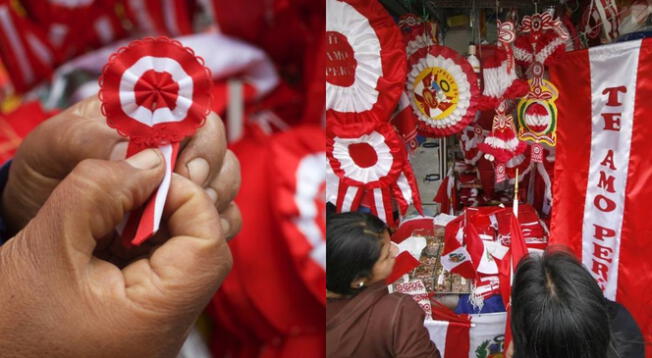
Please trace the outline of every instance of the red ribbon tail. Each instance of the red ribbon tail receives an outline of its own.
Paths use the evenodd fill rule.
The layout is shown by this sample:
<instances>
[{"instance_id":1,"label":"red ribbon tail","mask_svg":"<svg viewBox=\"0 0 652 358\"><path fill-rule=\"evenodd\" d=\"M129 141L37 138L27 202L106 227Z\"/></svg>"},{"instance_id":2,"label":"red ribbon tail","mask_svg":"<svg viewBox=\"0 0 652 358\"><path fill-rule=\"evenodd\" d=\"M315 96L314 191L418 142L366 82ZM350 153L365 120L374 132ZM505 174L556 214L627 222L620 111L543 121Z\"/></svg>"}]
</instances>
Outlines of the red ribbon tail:
<instances>
[{"instance_id":1,"label":"red ribbon tail","mask_svg":"<svg viewBox=\"0 0 652 358\"><path fill-rule=\"evenodd\" d=\"M158 231L163 210L169 189L172 174L178 154L179 148L179 142L169 144L161 146L157 148L162 152L165 159L166 168L164 177L159 187L155 190L142 207L132 211L128 215L125 219L124 226L118 229L121 235L122 243L127 247L140 245ZM130 142L127 151L127 157L148 148L137 145Z\"/></svg>"}]
</instances>

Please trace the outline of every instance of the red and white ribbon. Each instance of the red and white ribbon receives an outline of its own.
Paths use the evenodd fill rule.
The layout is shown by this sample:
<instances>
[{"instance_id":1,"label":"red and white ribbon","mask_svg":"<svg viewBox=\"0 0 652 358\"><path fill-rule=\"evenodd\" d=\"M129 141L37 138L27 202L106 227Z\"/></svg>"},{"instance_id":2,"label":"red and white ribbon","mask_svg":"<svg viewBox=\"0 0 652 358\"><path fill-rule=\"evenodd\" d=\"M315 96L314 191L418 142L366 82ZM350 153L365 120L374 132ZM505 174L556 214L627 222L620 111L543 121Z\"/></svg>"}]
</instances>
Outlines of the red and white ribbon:
<instances>
[{"instance_id":1,"label":"red and white ribbon","mask_svg":"<svg viewBox=\"0 0 652 358\"><path fill-rule=\"evenodd\" d=\"M104 68L100 81L100 98L102 102L102 112L107 118L108 124L130 139L127 151L127 157L148 148L159 148L165 157L166 171L164 179L156 193L142 209L131 213L123 226L119 228L124 241L135 245L139 245L158 230L171 176L179 149L179 143L184 137L192 135L197 128L201 126L209 111L211 99L210 95L211 81L210 71L203 65L203 60L195 56L194 52L177 42L164 37L135 41L113 54Z\"/></svg>"}]
</instances>

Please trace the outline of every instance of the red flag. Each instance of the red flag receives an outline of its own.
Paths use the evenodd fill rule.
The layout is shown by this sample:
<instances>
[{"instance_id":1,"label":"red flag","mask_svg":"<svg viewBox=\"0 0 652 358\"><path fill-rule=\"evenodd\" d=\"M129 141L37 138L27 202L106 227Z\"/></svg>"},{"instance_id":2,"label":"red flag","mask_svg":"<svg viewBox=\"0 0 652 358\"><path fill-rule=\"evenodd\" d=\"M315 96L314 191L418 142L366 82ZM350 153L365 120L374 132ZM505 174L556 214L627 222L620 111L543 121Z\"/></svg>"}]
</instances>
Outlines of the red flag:
<instances>
[{"instance_id":1,"label":"red flag","mask_svg":"<svg viewBox=\"0 0 652 358\"><path fill-rule=\"evenodd\" d=\"M503 259L499 261L499 277L501 296L507 310L507 316L505 332L505 349L508 347L511 340L511 327L510 323L511 317L511 293L512 277L515 269L519 262L528 252L523 236L522 230L516 215L511 215L510 222L510 249Z\"/></svg>"},{"instance_id":2,"label":"red flag","mask_svg":"<svg viewBox=\"0 0 652 358\"><path fill-rule=\"evenodd\" d=\"M652 307L649 300L649 288L652 284L652 260L646 259L652 256L649 234L652 230L652 222L649 218L649 204L652 200L652 169L649 164L650 138L652 132L652 81L649 76L652 70L652 39L645 39L601 46L569 53L550 69L551 80L559 89L558 107L559 111L558 143L553 188L553 211L551 221L551 244L565 244L573 251L597 281L607 298L623 304L631 313L643 332L647 341L652 341ZM647 356L652 355L652 351L648 345Z\"/></svg>"},{"instance_id":3,"label":"red flag","mask_svg":"<svg viewBox=\"0 0 652 358\"><path fill-rule=\"evenodd\" d=\"M401 223L399 228L391 238L398 248L398 254L392 272L386 280L388 284L395 281L405 274L410 272L421 264L419 260L421 253L426 246L426 239L422 235L432 234L434 230L434 223L432 217L421 217L419 218L405 221Z\"/></svg>"},{"instance_id":4,"label":"red flag","mask_svg":"<svg viewBox=\"0 0 652 358\"><path fill-rule=\"evenodd\" d=\"M409 98L406 92L404 91L399 98L398 105L390 120L404 140L410 152L414 151L418 145L416 138L417 134L417 124L418 120L411 107Z\"/></svg>"},{"instance_id":5,"label":"red flag","mask_svg":"<svg viewBox=\"0 0 652 358\"><path fill-rule=\"evenodd\" d=\"M457 204L455 184L455 179L453 169L452 167L444 179L440 184L436 195L432 200L440 204L440 213L453 214L454 211Z\"/></svg>"}]
</instances>

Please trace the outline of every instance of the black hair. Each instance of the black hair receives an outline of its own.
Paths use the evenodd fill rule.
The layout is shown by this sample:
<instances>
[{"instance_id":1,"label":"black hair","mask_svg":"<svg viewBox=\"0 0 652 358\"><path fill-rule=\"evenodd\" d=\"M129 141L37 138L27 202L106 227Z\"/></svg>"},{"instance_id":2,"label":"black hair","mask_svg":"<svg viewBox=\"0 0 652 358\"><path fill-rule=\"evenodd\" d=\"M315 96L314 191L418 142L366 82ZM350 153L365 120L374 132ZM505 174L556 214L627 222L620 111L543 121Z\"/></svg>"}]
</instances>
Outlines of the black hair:
<instances>
[{"instance_id":1,"label":"black hair","mask_svg":"<svg viewBox=\"0 0 652 358\"><path fill-rule=\"evenodd\" d=\"M598 284L589 272L570 254L558 248L549 249L542 255L531 255L522 259L517 267L512 286L512 300L511 327L513 334L514 358L606 358L610 349L611 337L607 302Z\"/></svg>"},{"instance_id":2,"label":"black hair","mask_svg":"<svg viewBox=\"0 0 652 358\"><path fill-rule=\"evenodd\" d=\"M385 223L375 216L369 214L356 212L348 212L346 213L334 214L327 216L326 231L327 290L338 294L347 295L355 294L361 290L351 288L351 283L358 278L369 277L373 266L380 256L382 238L387 229Z\"/></svg>"}]
</instances>

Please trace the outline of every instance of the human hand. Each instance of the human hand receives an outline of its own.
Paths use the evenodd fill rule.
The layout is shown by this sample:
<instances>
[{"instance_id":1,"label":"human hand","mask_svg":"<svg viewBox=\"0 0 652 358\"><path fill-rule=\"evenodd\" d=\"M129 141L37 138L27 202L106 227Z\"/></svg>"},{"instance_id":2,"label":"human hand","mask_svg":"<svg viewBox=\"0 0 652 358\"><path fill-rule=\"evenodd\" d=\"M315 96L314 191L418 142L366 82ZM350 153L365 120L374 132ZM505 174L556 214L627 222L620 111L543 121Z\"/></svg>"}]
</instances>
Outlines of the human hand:
<instances>
[{"instance_id":1,"label":"human hand","mask_svg":"<svg viewBox=\"0 0 652 358\"><path fill-rule=\"evenodd\" d=\"M16 154L11 166L9 179L5 188L1 203L2 213L11 233L16 233L32 219L54 189L73 168L84 159L104 159L119 160L124 159L127 146L127 139L119 135L115 129L108 127L100 109L100 101L94 96L78 103L56 116L44 122L25 138ZM234 236L239 230L241 222L240 213L236 205L232 202L239 188L240 182L240 170L238 161L231 151L227 150L223 124L217 115L211 112L206 121L204 126L198 129L195 135L184 142L176 164L175 171L203 187L218 209L227 238Z\"/></svg>"},{"instance_id":2,"label":"human hand","mask_svg":"<svg viewBox=\"0 0 652 358\"><path fill-rule=\"evenodd\" d=\"M145 257L132 260L122 268L95 256L126 212L142 205L161 181L164 169L162 154L157 150L148 149L124 161L84 160L56 187L38 213L24 229L0 248L0 351L3 357L175 357L190 327L231 268L232 260L216 208L204 190L184 177L174 173L162 219L170 238L162 241Z\"/></svg>"}]
</instances>

